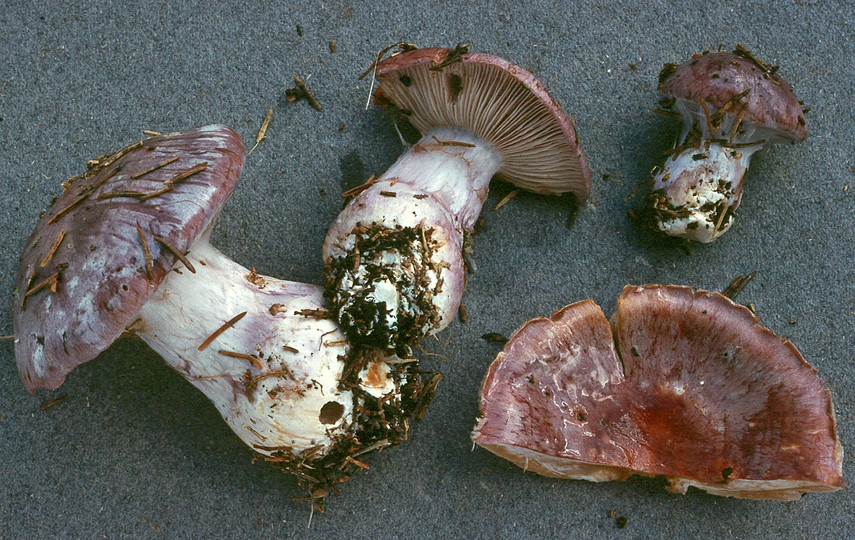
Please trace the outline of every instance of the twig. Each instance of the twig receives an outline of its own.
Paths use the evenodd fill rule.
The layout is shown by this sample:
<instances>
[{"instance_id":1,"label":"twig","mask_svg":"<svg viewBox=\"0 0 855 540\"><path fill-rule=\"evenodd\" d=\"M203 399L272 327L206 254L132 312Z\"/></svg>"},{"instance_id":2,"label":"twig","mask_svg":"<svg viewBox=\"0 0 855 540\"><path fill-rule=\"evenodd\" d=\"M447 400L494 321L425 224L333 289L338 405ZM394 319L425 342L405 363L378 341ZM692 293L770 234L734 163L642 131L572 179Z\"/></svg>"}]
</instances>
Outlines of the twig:
<instances>
[{"instance_id":1,"label":"twig","mask_svg":"<svg viewBox=\"0 0 855 540\"><path fill-rule=\"evenodd\" d=\"M114 163L119 159L125 155L143 146L143 141L139 141L120 150L113 154L106 157L103 162L99 161L97 166L101 168L106 168Z\"/></svg>"},{"instance_id":2,"label":"twig","mask_svg":"<svg viewBox=\"0 0 855 540\"><path fill-rule=\"evenodd\" d=\"M494 211L498 210L518 194L520 190L513 190L506 195L493 209Z\"/></svg>"},{"instance_id":3,"label":"twig","mask_svg":"<svg viewBox=\"0 0 855 540\"><path fill-rule=\"evenodd\" d=\"M312 93L304 83L299 77L295 76L294 81L302 92L311 105L318 111L322 111L322 108Z\"/></svg>"},{"instance_id":4,"label":"twig","mask_svg":"<svg viewBox=\"0 0 855 540\"><path fill-rule=\"evenodd\" d=\"M47 264L52 258L55 254L59 247L66 233L66 229L62 229L59 234L53 245L50 249L48 253L40 264L40 268L44 268Z\"/></svg>"},{"instance_id":5,"label":"twig","mask_svg":"<svg viewBox=\"0 0 855 540\"><path fill-rule=\"evenodd\" d=\"M395 358L390 358L383 361L387 364L393 365L398 364L404 364L418 362L418 358L409 358L405 359Z\"/></svg>"},{"instance_id":6,"label":"twig","mask_svg":"<svg viewBox=\"0 0 855 540\"><path fill-rule=\"evenodd\" d=\"M729 298L730 300L735 301L737 297L748 283L753 279L756 274L756 270L746 275L740 275L733 279L729 285L723 290L721 294Z\"/></svg>"},{"instance_id":7,"label":"twig","mask_svg":"<svg viewBox=\"0 0 855 540\"><path fill-rule=\"evenodd\" d=\"M369 188L372 185L378 181L373 174L367 181L360 185L350 189L342 193L342 198L349 198L354 196Z\"/></svg>"},{"instance_id":8,"label":"twig","mask_svg":"<svg viewBox=\"0 0 855 540\"><path fill-rule=\"evenodd\" d=\"M204 350L207 346L228 329L232 327L246 315L248 311L244 311L226 322L222 325L216 330L199 346L197 350L200 351Z\"/></svg>"},{"instance_id":9,"label":"twig","mask_svg":"<svg viewBox=\"0 0 855 540\"><path fill-rule=\"evenodd\" d=\"M435 136L431 137L439 144L442 146L449 146L470 147L474 147L477 145L469 143L457 141L444 141L439 139Z\"/></svg>"},{"instance_id":10,"label":"twig","mask_svg":"<svg viewBox=\"0 0 855 540\"><path fill-rule=\"evenodd\" d=\"M120 191L105 192L101 192L97 197L97 201L105 200L113 198L135 198L144 199L149 193L139 191L129 190L118 190Z\"/></svg>"},{"instance_id":11,"label":"twig","mask_svg":"<svg viewBox=\"0 0 855 540\"><path fill-rule=\"evenodd\" d=\"M255 149L258 145L265 137L268 126L272 118L273 112L272 107L268 112L266 116L256 137L255 145L252 148L247 155L250 155Z\"/></svg>"},{"instance_id":12,"label":"twig","mask_svg":"<svg viewBox=\"0 0 855 540\"><path fill-rule=\"evenodd\" d=\"M731 206L727 203L722 203L724 204L724 208L721 213L713 230L712 235L714 237L720 228L724 220L724 218Z\"/></svg>"},{"instance_id":13,"label":"twig","mask_svg":"<svg viewBox=\"0 0 855 540\"><path fill-rule=\"evenodd\" d=\"M367 110L369 108L376 80L376 74L377 66L387 52L396 47L399 47L399 51L391 55L394 56L399 53L418 49L418 47L409 43L402 41L400 41L385 48L378 52L373 62L369 68L358 77L358 80L362 80L368 73L372 73L371 83L369 89L368 96L365 108Z\"/></svg>"},{"instance_id":14,"label":"twig","mask_svg":"<svg viewBox=\"0 0 855 540\"><path fill-rule=\"evenodd\" d=\"M743 119L745 114L745 110L743 110L738 114L737 119L729 136L728 143L732 144L733 140L737 133L737 131Z\"/></svg>"},{"instance_id":15,"label":"twig","mask_svg":"<svg viewBox=\"0 0 855 540\"><path fill-rule=\"evenodd\" d=\"M145 266L147 275L149 279L153 279L153 266L152 259L147 240L144 235L139 225L136 225L136 229L141 242L144 254L145 260Z\"/></svg>"},{"instance_id":16,"label":"twig","mask_svg":"<svg viewBox=\"0 0 855 540\"><path fill-rule=\"evenodd\" d=\"M505 344L508 340L508 338L501 334L497 332L488 332L490 333L483 334L480 338L488 342Z\"/></svg>"},{"instance_id":17,"label":"twig","mask_svg":"<svg viewBox=\"0 0 855 540\"><path fill-rule=\"evenodd\" d=\"M153 192L145 193L139 197L141 201L146 201L152 198L159 196L172 190L174 186L173 184L169 184L162 188Z\"/></svg>"},{"instance_id":18,"label":"twig","mask_svg":"<svg viewBox=\"0 0 855 540\"><path fill-rule=\"evenodd\" d=\"M758 139L760 140L750 142L740 143L721 143L722 148L723 147L735 149L740 148L746 148L755 146L759 146L765 144L766 140L764 139Z\"/></svg>"},{"instance_id":19,"label":"twig","mask_svg":"<svg viewBox=\"0 0 855 540\"><path fill-rule=\"evenodd\" d=\"M163 161L143 171L136 173L130 177L132 179L138 179L145 175L155 171L178 160L180 156L174 156Z\"/></svg>"},{"instance_id":20,"label":"twig","mask_svg":"<svg viewBox=\"0 0 855 540\"><path fill-rule=\"evenodd\" d=\"M34 294L44 288L48 289L52 292L56 292L56 285L58 281L59 277L59 272L55 272L55 273L46 278L31 288L27 290L24 294L25 298Z\"/></svg>"},{"instance_id":21,"label":"twig","mask_svg":"<svg viewBox=\"0 0 855 540\"><path fill-rule=\"evenodd\" d=\"M393 444L387 440L389 439L382 439L372 444L362 448L362 449L355 451L351 454L351 457L355 457L376 450L384 448Z\"/></svg>"},{"instance_id":22,"label":"twig","mask_svg":"<svg viewBox=\"0 0 855 540\"><path fill-rule=\"evenodd\" d=\"M88 191L80 196L67 206L61 210L46 223L52 224L62 217L67 213L84 201L87 197Z\"/></svg>"},{"instance_id":23,"label":"twig","mask_svg":"<svg viewBox=\"0 0 855 540\"><path fill-rule=\"evenodd\" d=\"M54 399L49 400L45 402L40 406L40 410L44 411L50 408L63 402L69 398L69 394L65 394L58 397Z\"/></svg>"},{"instance_id":24,"label":"twig","mask_svg":"<svg viewBox=\"0 0 855 540\"><path fill-rule=\"evenodd\" d=\"M294 312L294 314L306 317L310 317L320 319L327 319L331 318L331 311L324 309L307 309L298 310Z\"/></svg>"},{"instance_id":25,"label":"twig","mask_svg":"<svg viewBox=\"0 0 855 540\"><path fill-rule=\"evenodd\" d=\"M259 358L253 355L237 352L225 350L219 350L218 354L229 357L238 359L242 359L247 360L253 364L256 368L261 369L264 367Z\"/></svg>"},{"instance_id":26,"label":"twig","mask_svg":"<svg viewBox=\"0 0 855 540\"><path fill-rule=\"evenodd\" d=\"M435 396L438 384L443 378L441 373L435 373L424 386L419 395L419 405L413 413L413 417L418 421L422 420L430 403Z\"/></svg>"},{"instance_id":27,"label":"twig","mask_svg":"<svg viewBox=\"0 0 855 540\"><path fill-rule=\"evenodd\" d=\"M368 465L361 461L357 460L350 456L346 456L339 468L341 471L346 465L351 464L355 465L365 470L369 470L370 468Z\"/></svg>"},{"instance_id":28,"label":"twig","mask_svg":"<svg viewBox=\"0 0 855 540\"><path fill-rule=\"evenodd\" d=\"M430 71L441 71L449 65L462 61L462 56L468 52L469 44L458 43L456 47L448 53L446 59L441 62L430 67Z\"/></svg>"},{"instance_id":29,"label":"twig","mask_svg":"<svg viewBox=\"0 0 855 540\"><path fill-rule=\"evenodd\" d=\"M246 390L247 395L252 393L260 380L270 377L286 376L293 381L298 382L290 369L286 369L266 371L252 378L247 385Z\"/></svg>"},{"instance_id":30,"label":"twig","mask_svg":"<svg viewBox=\"0 0 855 540\"><path fill-rule=\"evenodd\" d=\"M429 352L424 349L421 344L417 344L417 348L419 349L422 354L429 356L442 358L447 360L448 358L447 356L437 353ZM436 338L435 334L434 337Z\"/></svg>"},{"instance_id":31,"label":"twig","mask_svg":"<svg viewBox=\"0 0 855 540\"><path fill-rule=\"evenodd\" d=\"M190 168L163 182L164 185L173 185L182 182L188 178L196 174L205 170L207 166L207 162L202 162Z\"/></svg>"},{"instance_id":32,"label":"twig","mask_svg":"<svg viewBox=\"0 0 855 540\"><path fill-rule=\"evenodd\" d=\"M196 270L184 254L180 252L177 248L170 243L164 238L158 235L153 235L154 240L161 244L169 251L180 261L181 261L190 272L195 274Z\"/></svg>"}]
</instances>

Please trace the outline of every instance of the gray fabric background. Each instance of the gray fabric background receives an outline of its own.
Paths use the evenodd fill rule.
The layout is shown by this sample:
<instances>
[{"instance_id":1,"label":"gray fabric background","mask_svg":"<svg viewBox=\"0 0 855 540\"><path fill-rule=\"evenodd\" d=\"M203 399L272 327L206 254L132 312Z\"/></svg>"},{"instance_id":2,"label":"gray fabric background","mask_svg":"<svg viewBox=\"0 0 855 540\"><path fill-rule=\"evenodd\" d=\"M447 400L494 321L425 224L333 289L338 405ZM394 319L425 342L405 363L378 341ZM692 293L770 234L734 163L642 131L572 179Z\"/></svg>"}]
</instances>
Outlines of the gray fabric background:
<instances>
[{"instance_id":1,"label":"gray fabric background","mask_svg":"<svg viewBox=\"0 0 855 540\"><path fill-rule=\"evenodd\" d=\"M692 491L685 496L667 494L661 480L636 478L624 483L599 484L539 478L470 445L480 380L500 347L479 339L486 332L509 334L529 318L548 315L571 301L593 297L609 315L626 283L677 283L720 291L736 274L758 272L739 300L753 303L765 325L792 340L825 379L834 396L841 439L846 448L845 477L853 485L855 285L853 218L855 203L853 80L855 73L854 7L830 2L548 2L424 2L416 8L401 2L137 2L5 2L0 10L0 144L4 174L0 178L0 289L4 294L0 333L11 334L10 303L18 257L39 215L67 178L84 170L85 161L140 139L143 128L166 132L215 122L231 125L251 144L269 107L275 110L266 138L248 159L239 188L220 216L213 243L240 263L285 279L321 283L321 239L341 205L340 192L387 168L403 150L383 112L365 108L369 82L356 80L380 48L402 39L421 46L449 46L468 41L474 50L498 54L533 71L574 118L593 171L593 192L570 228L568 200L521 194L500 210L491 209L510 189L495 184L483 213L486 229L474 239L478 271L470 276L464 300L470 318L425 342L424 366L446 374L435 401L406 444L370 458L371 470L351 479L307 530L309 504L289 501L301 495L290 478L251 456L204 398L139 341L122 341L71 374L60 390L29 395L18 380L11 339L0 340L0 538L415 538L678 538L855 537L853 488L787 503L732 500ZM664 62L680 62L696 50L734 47L738 40L773 65L809 106L810 138L799 146L774 148L755 156L737 223L719 242L687 252L658 244L627 219L627 208L638 204L651 170L678 133L675 122L655 114L657 75ZM305 79L325 109L284 101L295 74ZM45 411L40 405L61 395L69 398ZM622 530L609 513L628 518Z\"/></svg>"}]
</instances>

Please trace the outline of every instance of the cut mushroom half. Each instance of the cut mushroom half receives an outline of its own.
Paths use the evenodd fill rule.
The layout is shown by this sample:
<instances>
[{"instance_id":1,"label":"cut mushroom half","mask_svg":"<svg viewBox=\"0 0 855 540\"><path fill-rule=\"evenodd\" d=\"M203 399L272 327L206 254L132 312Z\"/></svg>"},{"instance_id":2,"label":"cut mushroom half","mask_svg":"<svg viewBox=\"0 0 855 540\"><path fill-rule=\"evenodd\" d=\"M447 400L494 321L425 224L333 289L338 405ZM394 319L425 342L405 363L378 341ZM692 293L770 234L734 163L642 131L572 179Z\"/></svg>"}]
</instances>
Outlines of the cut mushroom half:
<instances>
[{"instance_id":1,"label":"cut mushroom half","mask_svg":"<svg viewBox=\"0 0 855 540\"><path fill-rule=\"evenodd\" d=\"M38 224L22 256L17 278L17 294L13 313L16 357L21 379L28 390L59 387L72 368L97 356L123 333L140 337L210 399L235 433L255 451L297 473L311 469L315 481L347 473L348 457L377 443L392 444L406 437L407 417L420 402L421 379L414 367L368 351L355 351L330 316L320 287L261 276L230 260L209 244L209 234L216 216L234 189L244 161L244 146L237 134L225 126L211 126L150 138L90 163L89 171L65 184L66 189Z\"/></svg>"},{"instance_id":2,"label":"cut mushroom half","mask_svg":"<svg viewBox=\"0 0 855 540\"><path fill-rule=\"evenodd\" d=\"M731 227L742 197L745 174L754 153L774 143L799 143L807 137L808 131L801 103L788 85L777 72L777 66L770 66L758 59L740 44L732 51L706 52L678 65L666 64L659 77L659 90L664 108L683 119L683 129L674 149L654 178L652 188L647 200L654 213L655 227L668 234L704 243L713 242Z\"/></svg>"},{"instance_id":3,"label":"cut mushroom half","mask_svg":"<svg viewBox=\"0 0 855 540\"><path fill-rule=\"evenodd\" d=\"M354 196L330 227L323 248L328 298L345 333L356 343L406 355L418 340L447 326L457 313L464 287L463 236L472 230L486 198L491 179L496 175L522 188L542 194L574 193L583 202L590 192L590 172L573 125L533 74L494 55L467 52L465 47L453 49L424 49L401 53L377 64L375 103L392 111L403 133L416 133L411 147L379 178L371 180Z\"/></svg>"},{"instance_id":4,"label":"cut mushroom half","mask_svg":"<svg viewBox=\"0 0 855 540\"><path fill-rule=\"evenodd\" d=\"M474 442L521 467L546 476L597 481L624 480L632 475L667 477L672 492L684 494L690 485L716 495L750 499L794 500L806 492L827 492L843 488L842 468L843 450L838 438L831 394L795 347L760 325L751 311L719 294L676 286L626 286L610 323L591 299L569 305L548 318L534 319L517 331L490 367L480 394L481 414L473 433Z\"/></svg>"}]
</instances>

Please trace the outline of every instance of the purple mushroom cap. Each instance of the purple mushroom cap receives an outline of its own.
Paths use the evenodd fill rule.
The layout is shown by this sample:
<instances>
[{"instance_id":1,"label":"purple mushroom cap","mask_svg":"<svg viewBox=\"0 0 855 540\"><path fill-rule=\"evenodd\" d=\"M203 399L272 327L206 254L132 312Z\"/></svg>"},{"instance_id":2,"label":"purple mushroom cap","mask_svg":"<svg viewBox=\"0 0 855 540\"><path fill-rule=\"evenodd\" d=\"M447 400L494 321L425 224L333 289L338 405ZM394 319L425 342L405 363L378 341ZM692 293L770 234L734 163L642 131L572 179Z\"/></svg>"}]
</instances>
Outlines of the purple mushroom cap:
<instances>
[{"instance_id":1,"label":"purple mushroom cap","mask_svg":"<svg viewBox=\"0 0 855 540\"><path fill-rule=\"evenodd\" d=\"M708 52L698 55L678 65L666 64L659 77L659 92L664 98L677 100L679 105L698 109L702 99L712 114L726 107L729 115L743 115L743 121L749 123L766 136L768 142L801 142L807 137L808 131L801 104L786 81L777 74L777 67L770 66L754 57L744 46L738 45L733 52ZM722 135L726 139L727 133L710 135Z\"/></svg>"},{"instance_id":2,"label":"purple mushroom cap","mask_svg":"<svg viewBox=\"0 0 855 540\"><path fill-rule=\"evenodd\" d=\"M792 344L759 325L754 313L719 294L675 286L625 287L611 324L591 299L565 307L550 318L533 319L515 333L489 369L481 392L481 416L472 437L476 443L528 470L551 476L601 481L625 479L631 475L664 476L671 481L670 491L683 492L691 485L715 494L742 498L791 500L809 491L833 491L844 487L842 472L843 451L838 438L830 391Z\"/></svg>"},{"instance_id":3,"label":"purple mushroom cap","mask_svg":"<svg viewBox=\"0 0 855 540\"><path fill-rule=\"evenodd\" d=\"M16 293L13 315L16 357L21 379L28 390L59 387L73 368L96 357L133 324L137 312L200 235L209 228L234 189L244 160L244 146L239 136L228 127L215 125L149 138L89 163L89 171L64 183L65 192L53 202L34 230L23 253L16 278Z\"/></svg>"}]
</instances>

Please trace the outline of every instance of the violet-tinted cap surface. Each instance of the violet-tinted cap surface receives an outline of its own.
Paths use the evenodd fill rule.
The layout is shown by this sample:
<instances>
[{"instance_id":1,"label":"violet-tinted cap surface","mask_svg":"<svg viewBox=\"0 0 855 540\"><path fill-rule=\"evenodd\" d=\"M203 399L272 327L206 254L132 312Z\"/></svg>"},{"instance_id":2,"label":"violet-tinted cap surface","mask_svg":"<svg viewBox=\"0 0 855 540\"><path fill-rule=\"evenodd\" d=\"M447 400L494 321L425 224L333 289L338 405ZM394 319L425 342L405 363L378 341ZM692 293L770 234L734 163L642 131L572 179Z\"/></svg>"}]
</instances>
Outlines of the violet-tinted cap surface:
<instances>
[{"instance_id":1,"label":"violet-tinted cap surface","mask_svg":"<svg viewBox=\"0 0 855 540\"><path fill-rule=\"evenodd\" d=\"M590 170L572 123L536 77L528 71L497 56L439 48L431 48L400 53L377 64L376 76L380 84L375 96L377 105L396 108L424 136L434 127L445 126L462 127L495 146L502 156L504 164L497 175L520 187L534 192L554 194L572 192L582 201L586 200L591 188Z\"/></svg>"},{"instance_id":2,"label":"violet-tinted cap surface","mask_svg":"<svg viewBox=\"0 0 855 540\"><path fill-rule=\"evenodd\" d=\"M473 436L475 442L531 470L547 475L596 480L624 479L632 474L667 476L673 491L683 492L691 485L716 494L747 498L792 499L807 491L832 491L843 487L842 468L843 451L838 439L830 392L794 346L761 326L750 311L719 294L673 286L625 287L610 326L598 307L590 300L570 305L548 319L533 319L514 335L489 370L481 393L481 418Z\"/></svg>"},{"instance_id":3,"label":"violet-tinted cap surface","mask_svg":"<svg viewBox=\"0 0 855 540\"><path fill-rule=\"evenodd\" d=\"M694 102L705 100L713 113L747 90L746 96L737 100L730 106L729 113L736 115L744 111L744 120L769 131L780 140L798 143L807 137L808 131L801 104L786 81L777 74L777 70L757 59L745 49L738 46L735 52L709 52L699 55L678 65L666 64L659 77L659 92L663 97Z\"/></svg>"},{"instance_id":4,"label":"violet-tinted cap surface","mask_svg":"<svg viewBox=\"0 0 855 540\"><path fill-rule=\"evenodd\" d=\"M183 254L212 223L221 207L233 192L242 166L245 151L240 137L228 127L214 125L178 133L149 138L110 155L102 156L85 174L75 177L38 223L25 248L17 274L17 291L13 308L16 359L22 381L29 390L59 387L71 369L97 356L121 334L175 264L177 257L166 247L167 243Z\"/></svg>"}]
</instances>

